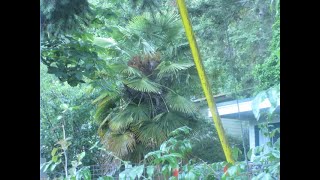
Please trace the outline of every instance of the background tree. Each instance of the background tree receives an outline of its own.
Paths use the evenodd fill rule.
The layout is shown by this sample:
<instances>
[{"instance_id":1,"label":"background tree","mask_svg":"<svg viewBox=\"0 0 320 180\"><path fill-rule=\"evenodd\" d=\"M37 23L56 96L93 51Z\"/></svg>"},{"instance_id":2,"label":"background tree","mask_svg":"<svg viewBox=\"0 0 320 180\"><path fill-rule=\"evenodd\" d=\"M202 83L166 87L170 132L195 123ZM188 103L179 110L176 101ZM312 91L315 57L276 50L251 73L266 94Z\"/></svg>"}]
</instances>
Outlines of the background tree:
<instances>
[{"instance_id":1,"label":"background tree","mask_svg":"<svg viewBox=\"0 0 320 180\"><path fill-rule=\"evenodd\" d=\"M99 141L99 138L96 132L98 128L93 121L93 114L95 107L89 103L91 99L97 96L94 92L90 93L88 85L84 85L72 88L67 83L61 83L58 78L46 73L46 67L42 64L40 64L40 111L40 147L41 157L46 159L48 162L51 158L51 151L58 146L57 142L63 139L63 133L62 126L64 124L66 136L71 138L71 144L68 149L68 155L69 159L74 159L76 155L85 151L86 155L82 161L84 165L100 164L103 160L101 153L96 149L90 149L95 143ZM57 166L57 172L62 171L63 166ZM71 167L71 161L69 161L67 166ZM63 110L67 110L63 114Z\"/></svg>"}]
</instances>

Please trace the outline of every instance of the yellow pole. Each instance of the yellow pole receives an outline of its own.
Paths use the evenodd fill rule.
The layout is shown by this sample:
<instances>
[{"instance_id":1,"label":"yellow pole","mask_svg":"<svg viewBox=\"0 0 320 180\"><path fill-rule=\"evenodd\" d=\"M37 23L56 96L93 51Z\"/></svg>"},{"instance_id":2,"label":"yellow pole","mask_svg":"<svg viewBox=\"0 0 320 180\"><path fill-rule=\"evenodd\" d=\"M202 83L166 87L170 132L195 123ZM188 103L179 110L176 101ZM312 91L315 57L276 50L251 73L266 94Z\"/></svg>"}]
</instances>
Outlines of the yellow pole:
<instances>
[{"instance_id":1,"label":"yellow pole","mask_svg":"<svg viewBox=\"0 0 320 180\"><path fill-rule=\"evenodd\" d=\"M217 130L218 135L225 155L227 162L234 164L234 159L233 161L231 150L226 137L225 134L214 100L211 91L204 69L200 56L200 55L192 28L192 26L189 19L187 9L184 0L177 0L177 2L180 14L185 30L187 38L188 39L191 50L192 55L197 69L201 84L203 90L210 110L211 112L214 124Z\"/></svg>"}]
</instances>

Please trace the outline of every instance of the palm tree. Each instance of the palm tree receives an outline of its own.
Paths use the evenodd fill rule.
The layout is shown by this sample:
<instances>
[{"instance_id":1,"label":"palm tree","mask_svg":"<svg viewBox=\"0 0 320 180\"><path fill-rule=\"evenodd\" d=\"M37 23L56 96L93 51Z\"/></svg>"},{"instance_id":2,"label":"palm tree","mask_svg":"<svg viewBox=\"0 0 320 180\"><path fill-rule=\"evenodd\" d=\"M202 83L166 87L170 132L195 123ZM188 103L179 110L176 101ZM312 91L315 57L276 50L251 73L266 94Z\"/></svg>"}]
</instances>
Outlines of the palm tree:
<instances>
[{"instance_id":1,"label":"palm tree","mask_svg":"<svg viewBox=\"0 0 320 180\"><path fill-rule=\"evenodd\" d=\"M197 107L186 97L192 89L190 83L198 80L192 61L188 52L188 44L183 35L182 26L178 18L177 14L171 13L164 15L146 13L140 16L134 17L126 27L118 27L112 33L112 39L108 38L96 38L95 43L106 48L108 55L114 55L107 67L109 74L116 73L113 77L121 81L116 90L112 91L108 90L103 92L94 102L97 106L95 118L99 125L99 134L107 150L124 159L139 162L147 152L156 148L166 139L171 131L182 126L195 127L197 119ZM112 77L108 75L108 80Z\"/></svg>"}]
</instances>

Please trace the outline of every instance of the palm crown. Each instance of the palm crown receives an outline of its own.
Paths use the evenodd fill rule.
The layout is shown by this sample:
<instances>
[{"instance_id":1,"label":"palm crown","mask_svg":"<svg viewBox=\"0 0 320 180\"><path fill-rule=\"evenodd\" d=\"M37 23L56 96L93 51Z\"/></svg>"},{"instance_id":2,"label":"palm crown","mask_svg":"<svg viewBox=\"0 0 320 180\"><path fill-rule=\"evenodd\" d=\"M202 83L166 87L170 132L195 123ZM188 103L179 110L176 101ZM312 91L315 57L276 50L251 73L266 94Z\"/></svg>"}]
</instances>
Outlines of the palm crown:
<instances>
[{"instance_id":1,"label":"palm crown","mask_svg":"<svg viewBox=\"0 0 320 180\"><path fill-rule=\"evenodd\" d=\"M121 79L120 91L107 91L101 94L94 102L98 107L95 118L100 125L99 130L99 134L104 144L109 151L122 158L137 161L141 160L146 152L159 146L168 136L171 131L179 127L186 125L193 127L196 123L197 108L189 99L184 96L187 92L182 93L175 91L175 86L190 83L190 79L194 78L193 74L195 70L186 52L188 45L182 33L182 26L176 14L162 15L156 14L152 16L149 13L136 17L125 27L118 27L116 32L119 36L112 40L113 44L107 47L107 51L112 52L118 60L108 66L115 72L119 72L116 77ZM96 44L106 47L103 43L103 38L99 38ZM124 57L128 57L126 61Z\"/></svg>"}]
</instances>

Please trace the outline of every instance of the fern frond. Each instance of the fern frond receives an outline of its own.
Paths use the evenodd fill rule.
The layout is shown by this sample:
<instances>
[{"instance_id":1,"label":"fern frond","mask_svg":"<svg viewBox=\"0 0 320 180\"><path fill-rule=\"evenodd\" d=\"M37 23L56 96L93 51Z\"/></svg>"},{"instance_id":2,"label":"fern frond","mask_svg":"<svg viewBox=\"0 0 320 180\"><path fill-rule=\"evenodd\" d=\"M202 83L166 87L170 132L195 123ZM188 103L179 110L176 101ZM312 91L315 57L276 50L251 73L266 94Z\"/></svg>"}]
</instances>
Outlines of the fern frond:
<instances>
[{"instance_id":1,"label":"fern frond","mask_svg":"<svg viewBox=\"0 0 320 180\"><path fill-rule=\"evenodd\" d=\"M160 85L156 83L151 81L144 77L144 78L135 79L130 81L125 81L124 84L125 84L132 89L142 92L151 92L156 93L160 92Z\"/></svg>"},{"instance_id":2,"label":"fern frond","mask_svg":"<svg viewBox=\"0 0 320 180\"><path fill-rule=\"evenodd\" d=\"M194 103L184 97L177 94L171 93L172 92L168 93L165 99L169 107L170 108L176 111L178 111L189 114L195 114L197 111L197 109Z\"/></svg>"}]
</instances>

